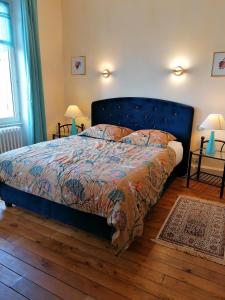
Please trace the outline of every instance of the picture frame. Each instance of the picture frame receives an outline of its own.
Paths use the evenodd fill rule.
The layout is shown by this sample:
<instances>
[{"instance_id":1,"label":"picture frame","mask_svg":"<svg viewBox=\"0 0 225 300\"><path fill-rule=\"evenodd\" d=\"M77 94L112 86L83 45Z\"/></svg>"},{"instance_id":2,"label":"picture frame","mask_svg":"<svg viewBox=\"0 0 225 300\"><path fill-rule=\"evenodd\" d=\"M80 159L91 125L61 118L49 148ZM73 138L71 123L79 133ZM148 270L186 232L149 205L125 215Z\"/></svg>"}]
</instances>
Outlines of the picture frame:
<instances>
[{"instance_id":1,"label":"picture frame","mask_svg":"<svg viewBox=\"0 0 225 300\"><path fill-rule=\"evenodd\" d=\"M211 74L212 77L225 77L225 51L223 52L214 52L213 59L212 69Z\"/></svg>"},{"instance_id":2,"label":"picture frame","mask_svg":"<svg viewBox=\"0 0 225 300\"><path fill-rule=\"evenodd\" d=\"M86 57L84 56L75 56L77 57L72 57L71 65L71 69L72 75L86 75Z\"/></svg>"}]
</instances>

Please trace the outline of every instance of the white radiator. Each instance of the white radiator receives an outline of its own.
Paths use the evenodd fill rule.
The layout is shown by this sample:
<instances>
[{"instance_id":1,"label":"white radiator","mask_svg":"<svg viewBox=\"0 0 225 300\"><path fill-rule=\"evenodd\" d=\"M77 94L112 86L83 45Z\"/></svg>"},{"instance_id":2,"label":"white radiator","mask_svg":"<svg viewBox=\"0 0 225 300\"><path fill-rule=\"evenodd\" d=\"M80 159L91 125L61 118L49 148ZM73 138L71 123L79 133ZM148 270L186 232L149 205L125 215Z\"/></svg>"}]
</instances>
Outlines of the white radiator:
<instances>
[{"instance_id":1,"label":"white radiator","mask_svg":"<svg viewBox=\"0 0 225 300\"><path fill-rule=\"evenodd\" d=\"M17 126L14 126L10 127L0 128L0 153L1 153L14 149L19 148L23 146L22 131L21 127Z\"/></svg>"}]
</instances>

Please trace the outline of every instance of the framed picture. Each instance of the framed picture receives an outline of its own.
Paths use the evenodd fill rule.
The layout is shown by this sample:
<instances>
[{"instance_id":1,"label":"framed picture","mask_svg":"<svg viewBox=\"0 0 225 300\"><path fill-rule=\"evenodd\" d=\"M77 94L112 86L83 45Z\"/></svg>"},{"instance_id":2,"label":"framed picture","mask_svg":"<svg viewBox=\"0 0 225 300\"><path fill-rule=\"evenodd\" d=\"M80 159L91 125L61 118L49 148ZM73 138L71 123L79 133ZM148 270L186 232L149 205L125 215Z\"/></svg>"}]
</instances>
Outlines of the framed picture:
<instances>
[{"instance_id":1,"label":"framed picture","mask_svg":"<svg viewBox=\"0 0 225 300\"><path fill-rule=\"evenodd\" d=\"M225 76L225 52L215 52L214 55L213 59L213 63L211 75L212 77Z\"/></svg>"},{"instance_id":2,"label":"framed picture","mask_svg":"<svg viewBox=\"0 0 225 300\"><path fill-rule=\"evenodd\" d=\"M86 57L84 56L76 56L78 57L73 57L72 60L72 75L85 75L86 73Z\"/></svg>"}]
</instances>

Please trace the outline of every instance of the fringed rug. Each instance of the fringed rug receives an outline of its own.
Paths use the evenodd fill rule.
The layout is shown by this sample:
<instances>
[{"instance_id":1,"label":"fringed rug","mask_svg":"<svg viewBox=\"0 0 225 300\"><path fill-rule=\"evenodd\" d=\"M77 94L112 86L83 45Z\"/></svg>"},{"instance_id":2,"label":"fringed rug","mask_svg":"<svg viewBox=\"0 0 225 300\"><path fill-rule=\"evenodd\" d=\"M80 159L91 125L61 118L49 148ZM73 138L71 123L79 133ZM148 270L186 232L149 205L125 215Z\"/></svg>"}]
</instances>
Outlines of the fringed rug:
<instances>
[{"instance_id":1,"label":"fringed rug","mask_svg":"<svg viewBox=\"0 0 225 300\"><path fill-rule=\"evenodd\" d=\"M187 196L179 196L169 214L158 235L154 241L157 243L197 256L225 265L225 205L217 202L214 202Z\"/></svg>"}]
</instances>

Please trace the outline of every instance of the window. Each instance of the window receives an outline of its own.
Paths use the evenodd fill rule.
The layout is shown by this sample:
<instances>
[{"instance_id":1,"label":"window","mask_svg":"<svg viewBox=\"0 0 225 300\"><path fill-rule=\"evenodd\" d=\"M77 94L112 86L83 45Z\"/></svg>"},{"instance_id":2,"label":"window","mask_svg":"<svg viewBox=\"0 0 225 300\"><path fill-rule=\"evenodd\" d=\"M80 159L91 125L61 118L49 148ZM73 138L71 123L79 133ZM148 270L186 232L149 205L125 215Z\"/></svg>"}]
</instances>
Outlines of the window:
<instances>
[{"instance_id":1,"label":"window","mask_svg":"<svg viewBox=\"0 0 225 300\"><path fill-rule=\"evenodd\" d=\"M0 126L2 125L11 124L19 121L19 113L17 85L16 71L15 62L15 55L13 42L12 35L12 26L11 11L10 2L5 0L4 1L0 0Z\"/></svg>"},{"instance_id":2,"label":"window","mask_svg":"<svg viewBox=\"0 0 225 300\"><path fill-rule=\"evenodd\" d=\"M6 49L6 51L1 51L0 54L0 108L1 106L0 113L0 119L7 119L15 117L15 113L13 99L13 93L11 77L10 58L9 53Z\"/></svg>"}]
</instances>

